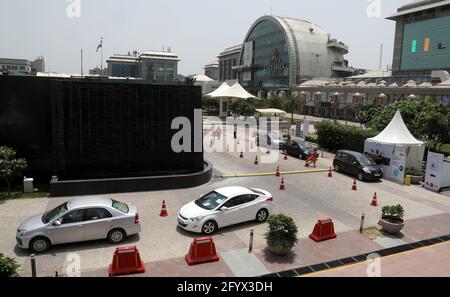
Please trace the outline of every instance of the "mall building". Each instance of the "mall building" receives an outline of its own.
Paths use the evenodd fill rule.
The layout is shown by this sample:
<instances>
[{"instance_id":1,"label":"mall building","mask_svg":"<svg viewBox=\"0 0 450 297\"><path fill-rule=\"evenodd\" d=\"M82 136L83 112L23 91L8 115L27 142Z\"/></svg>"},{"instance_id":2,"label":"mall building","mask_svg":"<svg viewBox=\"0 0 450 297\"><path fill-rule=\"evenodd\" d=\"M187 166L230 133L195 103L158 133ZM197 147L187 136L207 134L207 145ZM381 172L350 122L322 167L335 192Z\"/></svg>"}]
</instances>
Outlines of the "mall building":
<instances>
[{"instance_id":1,"label":"mall building","mask_svg":"<svg viewBox=\"0 0 450 297\"><path fill-rule=\"evenodd\" d=\"M347 45L333 38L323 29L307 21L291 18L272 16L263 16L255 21L246 35L242 45L236 46L225 50L219 55L220 73L220 82L229 79L238 79L242 86L252 93L261 97L287 93L301 83L314 78L342 78L355 74L356 69L349 66L349 61L344 57L350 51Z\"/></svg>"}]
</instances>

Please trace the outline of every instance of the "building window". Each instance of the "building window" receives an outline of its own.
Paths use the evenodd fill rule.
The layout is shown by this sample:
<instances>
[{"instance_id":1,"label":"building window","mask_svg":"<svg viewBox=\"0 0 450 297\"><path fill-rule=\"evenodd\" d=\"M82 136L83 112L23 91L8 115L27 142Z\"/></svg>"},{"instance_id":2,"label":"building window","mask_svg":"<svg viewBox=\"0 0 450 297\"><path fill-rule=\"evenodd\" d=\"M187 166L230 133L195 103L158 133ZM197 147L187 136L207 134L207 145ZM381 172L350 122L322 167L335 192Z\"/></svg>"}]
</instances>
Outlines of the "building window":
<instances>
[{"instance_id":1,"label":"building window","mask_svg":"<svg viewBox=\"0 0 450 297\"><path fill-rule=\"evenodd\" d=\"M146 79L149 80L153 80L154 78L154 64L152 63L146 63Z\"/></svg>"},{"instance_id":2,"label":"building window","mask_svg":"<svg viewBox=\"0 0 450 297\"><path fill-rule=\"evenodd\" d=\"M417 40L412 40L411 53L416 53L417 47Z\"/></svg>"},{"instance_id":3,"label":"building window","mask_svg":"<svg viewBox=\"0 0 450 297\"><path fill-rule=\"evenodd\" d=\"M158 63L156 67L156 80L158 81L162 81L164 80L165 66L163 63Z\"/></svg>"},{"instance_id":4,"label":"building window","mask_svg":"<svg viewBox=\"0 0 450 297\"><path fill-rule=\"evenodd\" d=\"M166 66L166 75L167 75L166 79L170 81L174 80L175 78L175 64L172 63L168 63Z\"/></svg>"},{"instance_id":5,"label":"building window","mask_svg":"<svg viewBox=\"0 0 450 297\"><path fill-rule=\"evenodd\" d=\"M430 48L430 38L426 38L424 41L424 52L429 52Z\"/></svg>"}]
</instances>

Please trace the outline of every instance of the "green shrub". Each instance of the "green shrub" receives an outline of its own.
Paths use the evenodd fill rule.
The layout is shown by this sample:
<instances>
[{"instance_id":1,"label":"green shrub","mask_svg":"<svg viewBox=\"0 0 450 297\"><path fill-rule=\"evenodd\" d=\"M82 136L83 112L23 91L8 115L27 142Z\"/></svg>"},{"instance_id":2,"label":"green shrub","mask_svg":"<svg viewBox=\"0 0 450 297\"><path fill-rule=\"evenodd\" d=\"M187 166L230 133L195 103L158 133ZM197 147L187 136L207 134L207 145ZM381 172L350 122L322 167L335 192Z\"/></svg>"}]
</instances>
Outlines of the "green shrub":
<instances>
[{"instance_id":1,"label":"green shrub","mask_svg":"<svg viewBox=\"0 0 450 297\"><path fill-rule=\"evenodd\" d=\"M367 138L373 137L377 135L376 131L370 129L366 129L350 126L346 126L330 121L323 121L315 123L315 127L317 132L318 139L317 143L318 143L320 147L328 149L331 151L336 151L342 149L355 150L353 151L363 152L364 148L364 143Z\"/></svg>"},{"instance_id":2,"label":"green shrub","mask_svg":"<svg viewBox=\"0 0 450 297\"><path fill-rule=\"evenodd\" d=\"M13 277L18 276L18 271L20 267L20 266L16 261L15 259L8 257L4 256L1 252L0 254L0 277Z\"/></svg>"},{"instance_id":3,"label":"green shrub","mask_svg":"<svg viewBox=\"0 0 450 297\"><path fill-rule=\"evenodd\" d=\"M309 135L305 137L305 141L313 143L317 143L318 141L318 139L316 135Z\"/></svg>"},{"instance_id":4,"label":"green shrub","mask_svg":"<svg viewBox=\"0 0 450 297\"><path fill-rule=\"evenodd\" d=\"M268 245L281 247L284 248L292 248L297 241L297 234L298 230L296 225L293 219L287 215L281 214L277 214L275 215L271 215L268 220L268 229L265 235Z\"/></svg>"},{"instance_id":5,"label":"green shrub","mask_svg":"<svg viewBox=\"0 0 450 297\"><path fill-rule=\"evenodd\" d=\"M423 172L421 168L419 167L408 167L410 168L406 168L405 173L405 175L418 176L424 175L423 174Z\"/></svg>"},{"instance_id":6,"label":"green shrub","mask_svg":"<svg viewBox=\"0 0 450 297\"><path fill-rule=\"evenodd\" d=\"M385 215L390 216L401 219L403 220L404 214L404 208L399 204L397 205L387 205L382 208L382 213L383 217Z\"/></svg>"}]
</instances>

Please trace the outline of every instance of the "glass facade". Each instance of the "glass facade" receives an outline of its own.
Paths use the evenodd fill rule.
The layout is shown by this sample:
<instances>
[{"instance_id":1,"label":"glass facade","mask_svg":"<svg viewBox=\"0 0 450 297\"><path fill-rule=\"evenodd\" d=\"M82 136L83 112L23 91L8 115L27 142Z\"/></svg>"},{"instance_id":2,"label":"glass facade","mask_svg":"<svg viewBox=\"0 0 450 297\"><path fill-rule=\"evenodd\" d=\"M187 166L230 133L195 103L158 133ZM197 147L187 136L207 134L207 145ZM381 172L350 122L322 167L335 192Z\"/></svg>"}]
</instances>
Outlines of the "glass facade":
<instances>
[{"instance_id":1,"label":"glass facade","mask_svg":"<svg viewBox=\"0 0 450 297\"><path fill-rule=\"evenodd\" d=\"M154 78L154 64L152 63L145 63L146 67L146 79L149 80L153 80Z\"/></svg>"},{"instance_id":2,"label":"glass facade","mask_svg":"<svg viewBox=\"0 0 450 297\"><path fill-rule=\"evenodd\" d=\"M164 81L165 79L164 75L165 71L165 67L164 63L156 63L156 80L159 81Z\"/></svg>"},{"instance_id":3,"label":"glass facade","mask_svg":"<svg viewBox=\"0 0 450 297\"><path fill-rule=\"evenodd\" d=\"M127 64L112 64L111 67L111 75L114 77L137 77L137 65Z\"/></svg>"},{"instance_id":4,"label":"glass facade","mask_svg":"<svg viewBox=\"0 0 450 297\"><path fill-rule=\"evenodd\" d=\"M253 41L253 63L254 68L252 76L253 80L248 82L248 87L253 89L268 88L284 88L289 86L289 63L288 48L284 33L273 21L265 20L255 26L246 41Z\"/></svg>"},{"instance_id":5,"label":"glass facade","mask_svg":"<svg viewBox=\"0 0 450 297\"><path fill-rule=\"evenodd\" d=\"M166 66L166 78L169 82L170 81L175 79L175 64L173 63L167 63Z\"/></svg>"},{"instance_id":6,"label":"glass facade","mask_svg":"<svg viewBox=\"0 0 450 297\"><path fill-rule=\"evenodd\" d=\"M448 16L417 22L405 24L404 29L404 34L401 64L401 70L416 70L439 69L446 69L450 68L450 16Z\"/></svg>"}]
</instances>

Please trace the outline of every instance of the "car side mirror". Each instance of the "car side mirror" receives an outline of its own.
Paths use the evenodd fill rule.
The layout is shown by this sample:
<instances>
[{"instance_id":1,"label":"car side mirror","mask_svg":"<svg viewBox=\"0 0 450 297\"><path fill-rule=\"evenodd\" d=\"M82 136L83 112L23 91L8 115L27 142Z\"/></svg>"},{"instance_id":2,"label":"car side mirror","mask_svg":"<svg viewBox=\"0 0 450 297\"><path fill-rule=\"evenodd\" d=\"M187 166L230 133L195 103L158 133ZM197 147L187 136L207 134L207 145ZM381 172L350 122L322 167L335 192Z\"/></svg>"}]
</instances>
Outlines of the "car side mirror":
<instances>
[{"instance_id":1,"label":"car side mirror","mask_svg":"<svg viewBox=\"0 0 450 297\"><path fill-rule=\"evenodd\" d=\"M61 225L61 221L60 220L56 220L53 225L56 226L60 226Z\"/></svg>"},{"instance_id":2,"label":"car side mirror","mask_svg":"<svg viewBox=\"0 0 450 297\"><path fill-rule=\"evenodd\" d=\"M228 208L229 207L223 206L220 208L220 211L226 211Z\"/></svg>"}]
</instances>

